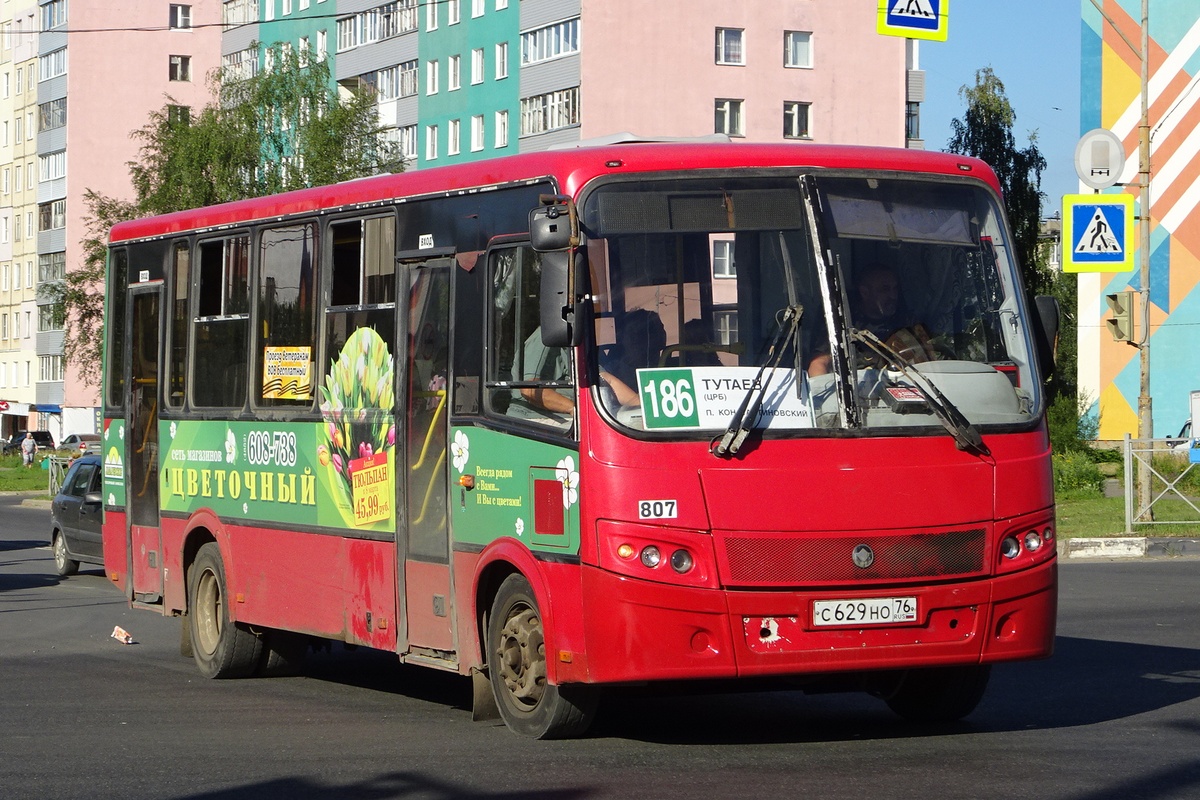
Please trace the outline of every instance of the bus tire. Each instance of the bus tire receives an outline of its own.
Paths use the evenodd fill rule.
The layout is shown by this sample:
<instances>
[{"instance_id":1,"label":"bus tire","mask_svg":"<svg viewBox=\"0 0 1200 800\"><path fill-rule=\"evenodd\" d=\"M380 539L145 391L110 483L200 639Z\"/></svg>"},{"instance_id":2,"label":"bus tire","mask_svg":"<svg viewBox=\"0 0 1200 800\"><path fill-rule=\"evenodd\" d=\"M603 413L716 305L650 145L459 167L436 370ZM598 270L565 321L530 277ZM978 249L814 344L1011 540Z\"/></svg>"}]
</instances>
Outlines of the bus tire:
<instances>
[{"instance_id":1,"label":"bus tire","mask_svg":"<svg viewBox=\"0 0 1200 800\"><path fill-rule=\"evenodd\" d=\"M188 576L188 611L193 657L201 673L207 678L237 678L251 676L261 661L262 641L243 624L231 622L227 602L227 584L220 552L216 543L210 542L200 548Z\"/></svg>"},{"instance_id":2,"label":"bus tire","mask_svg":"<svg viewBox=\"0 0 1200 800\"><path fill-rule=\"evenodd\" d=\"M66 548L64 535L61 532L55 531L52 545L52 550L56 573L60 577L66 577L77 573L79 566L79 562L70 558Z\"/></svg>"},{"instance_id":3,"label":"bus tire","mask_svg":"<svg viewBox=\"0 0 1200 800\"><path fill-rule=\"evenodd\" d=\"M542 621L535 596L527 580L519 574L513 574L504 580L495 596L488 621L487 640L487 656L489 677L501 718L509 728L518 734L538 739L569 738L583 734L594 719L598 698L595 687L579 685L552 685L547 680L546 651Z\"/></svg>"},{"instance_id":4,"label":"bus tire","mask_svg":"<svg viewBox=\"0 0 1200 800\"><path fill-rule=\"evenodd\" d=\"M919 723L943 723L956 721L970 714L982 699L990 677L990 665L973 665L956 667L915 669L906 673L895 690L884 699L892 710L907 721Z\"/></svg>"}]
</instances>

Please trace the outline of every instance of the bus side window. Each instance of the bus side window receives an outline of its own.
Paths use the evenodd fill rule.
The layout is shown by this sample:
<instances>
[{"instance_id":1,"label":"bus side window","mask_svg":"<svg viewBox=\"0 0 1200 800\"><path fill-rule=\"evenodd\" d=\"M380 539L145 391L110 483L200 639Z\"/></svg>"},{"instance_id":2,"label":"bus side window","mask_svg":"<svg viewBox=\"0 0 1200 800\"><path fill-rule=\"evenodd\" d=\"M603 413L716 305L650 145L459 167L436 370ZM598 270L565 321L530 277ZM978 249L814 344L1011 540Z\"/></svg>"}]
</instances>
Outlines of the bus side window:
<instances>
[{"instance_id":1,"label":"bus side window","mask_svg":"<svg viewBox=\"0 0 1200 800\"><path fill-rule=\"evenodd\" d=\"M259 405L308 407L312 405L315 352L315 317L314 278L317 266L317 225L309 222L265 230L261 233L258 279L258 315L255 372L257 390L254 401Z\"/></svg>"},{"instance_id":2,"label":"bus side window","mask_svg":"<svg viewBox=\"0 0 1200 800\"><path fill-rule=\"evenodd\" d=\"M199 276L197 317L194 322L195 348L192 367L192 382L195 405L202 407L239 407L245 404L249 315L249 237L244 235L226 239L203 242L199 247L197 270Z\"/></svg>"},{"instance_id":3,"label":"bus side window","mask_svg":"<svg viewBox=\"0 0 1200 800\"><path fill-rule=\"evenodd\" d=\"M171 285L171 317L169 334L170 338L166 395L166 404L173 408L182 408L186 394L186 372L188 345L188 306L190 271L190 250L187 240L174 243L169 274Z\"/></svg>"},{"instance_id":4,"label":"bus side window","mask_svg":"<svg viewBox=\"0 0 1200 800\"><path fill-rule=\"evenodd\" d=\"M533 421L565 430L571 427L575 407L571 349L544 346L539 325L540 257L529 245L492 250L488 265L491 294L490 303L489 348L486 383L488 408L492 413Z\"/></svg>"}]
</instances>

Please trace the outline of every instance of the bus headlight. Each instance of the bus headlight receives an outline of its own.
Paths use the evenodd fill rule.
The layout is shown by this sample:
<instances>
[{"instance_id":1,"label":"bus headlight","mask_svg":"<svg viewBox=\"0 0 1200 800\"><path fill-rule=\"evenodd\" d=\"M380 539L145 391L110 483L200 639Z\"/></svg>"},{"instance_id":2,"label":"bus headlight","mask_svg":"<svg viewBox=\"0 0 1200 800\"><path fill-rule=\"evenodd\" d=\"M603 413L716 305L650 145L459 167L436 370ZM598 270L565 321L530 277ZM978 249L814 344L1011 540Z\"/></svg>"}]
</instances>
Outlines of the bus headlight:
<instances>
[{"instance_id":1,"label":"bus headlight","mask_svg":"<svg viewBox=\"0 0 1200 800\"><path fill-rule=\"evenodd\" d=\"M691 554L687 550L681 549L677 549L672 554L670 560L671 567L679 574L684 574L691 570L694 564Z\"/></svg>"},{"instance_id":2,"label":"bus headlight","mask_svg":"<svg viewBox=\"0 0 1200 800\"><path fill-rule=\"evenodd\" d=\"M1035 530L1032 530L1024 535L1024 546L1030 553L1037 551L1042 545L1042 539L1039 533Z\"/></svg>"},{"instance_id":3,"label":"bus headlight","mask_svg":"<svg viewBox=\"0 0 1200 800\"><path fill-rule=\"evenodd\" d=\"M1016 537L1010 535L1005 537L1001 543L1001 554L1008 559L1015 559L1020 553L1020 544Z\"/></svg>"},{"instance_id":4,"label":"bus headlight","mask_svg":"<svg viewBox=\"0 0 1200 800\"><path fill-rule=\"evenodd\" d=\"M642 564L649 568L656 568L661 562L661 553L658 547L651 545L643 548L641 552L641 560Z\"/></svg>"}]
</instances>

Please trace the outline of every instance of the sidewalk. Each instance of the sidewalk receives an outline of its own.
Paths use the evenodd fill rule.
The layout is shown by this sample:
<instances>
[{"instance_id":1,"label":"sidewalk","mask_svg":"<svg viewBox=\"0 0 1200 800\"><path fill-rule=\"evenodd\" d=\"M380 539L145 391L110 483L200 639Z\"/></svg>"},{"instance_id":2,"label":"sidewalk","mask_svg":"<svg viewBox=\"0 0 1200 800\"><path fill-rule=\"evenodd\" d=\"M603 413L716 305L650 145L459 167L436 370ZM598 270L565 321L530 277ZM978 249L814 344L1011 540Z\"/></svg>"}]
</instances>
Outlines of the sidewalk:
<instances>
[{"instance_id":1,"label":"sidewalk","mask_svg":"<svg viewBox=\"0 0 1200 800\"><path fill-rule=\"evenodd\" d=\"M1111 537L1090 537L1070 538L1058 541L1058 553L1061 558L1116 558L1200 556L1200 538L1170 537L1113 536Z\"/></svg>"}]
</instances>

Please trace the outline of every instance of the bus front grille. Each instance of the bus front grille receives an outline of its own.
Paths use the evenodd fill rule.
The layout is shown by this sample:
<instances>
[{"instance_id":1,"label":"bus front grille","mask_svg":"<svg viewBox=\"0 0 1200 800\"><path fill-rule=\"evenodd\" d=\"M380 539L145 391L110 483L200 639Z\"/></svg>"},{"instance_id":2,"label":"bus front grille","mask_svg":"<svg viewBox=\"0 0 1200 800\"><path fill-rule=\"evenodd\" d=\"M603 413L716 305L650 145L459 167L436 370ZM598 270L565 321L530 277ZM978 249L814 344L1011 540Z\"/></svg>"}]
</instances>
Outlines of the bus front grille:
<instances>
[{"instance_id":1,"label":"bus front grille","mask_svg":"<svg viewBox=\"0 0 1200 800\"><path fill-rule=\"evenodd\" d=\"M715 532L723 584L734 586L765 586L780 587L846 583L879 582L909 579L962 577L982 574L985 570L986 529L977 528L930 533L843 535L825 536L763 533L759 534Z\"/></svg>"}]
</instances>

